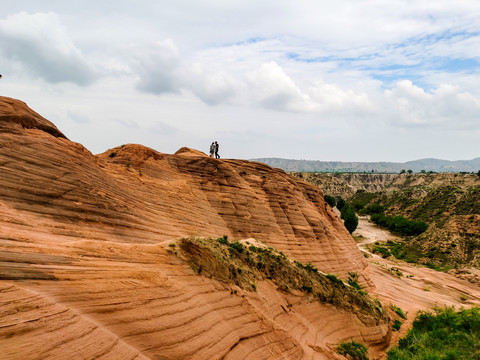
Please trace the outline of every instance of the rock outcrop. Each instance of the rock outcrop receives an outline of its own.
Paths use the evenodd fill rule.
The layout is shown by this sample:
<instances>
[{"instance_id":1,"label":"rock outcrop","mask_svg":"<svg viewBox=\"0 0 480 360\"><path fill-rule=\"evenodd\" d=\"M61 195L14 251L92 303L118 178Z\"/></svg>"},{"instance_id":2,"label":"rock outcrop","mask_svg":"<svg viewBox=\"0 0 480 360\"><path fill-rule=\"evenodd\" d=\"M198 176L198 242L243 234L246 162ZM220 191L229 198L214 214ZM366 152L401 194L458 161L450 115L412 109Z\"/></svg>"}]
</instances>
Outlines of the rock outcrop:
<instances>
[{"instance_id":1,"label":"rock outcrop","mask_svg":"<svg viewBox=\"0 0 480 360\"><path fill-rule=\"evenodd\" d=\"M340 196L345 199L348 199L357 193L366 192L372 193L377 192L381 192L390 193L412 188L421 189L425 195L425 190L438 188L444 186L453 186L462 189L466 189L480 186L480 178L475 174L443 173L431 173L409 174L408 173L396 174L329 173L315 173L293 172L292 175L301 180L306 181L315 185L322 189L325 194L333 196Z\"/></svg>"},{"instance_id":2,"label":"rock outcrop","mask_svg":"<svg viewBox=\"0 0 480 360\"><path fill-rule=\"evenodd\" d=\"M218 237L226 235L231 239L256 238L299 262L312 264L322 271L346 279L348 272L359 272L364 285L370 285L367 262L337 216L324 202L322 190L265 164L239 160L215 160L198 151L184 148L172 156L138 145L124 145L95 156L81 145L71 142L51 123L28 108L23 102L0 97L0 348L7 359L67 358L138 359L336 359L333 345L353 337L371 345L388 343L389 328L387 323L370 323L356 314L316 300L307 293L299 291L281 291L268 279L258 282L256 291L248 291L237 286L199 275L183 260L174 255L168 245L172 240L193 235Z\"/></svg>"}]
</instances>

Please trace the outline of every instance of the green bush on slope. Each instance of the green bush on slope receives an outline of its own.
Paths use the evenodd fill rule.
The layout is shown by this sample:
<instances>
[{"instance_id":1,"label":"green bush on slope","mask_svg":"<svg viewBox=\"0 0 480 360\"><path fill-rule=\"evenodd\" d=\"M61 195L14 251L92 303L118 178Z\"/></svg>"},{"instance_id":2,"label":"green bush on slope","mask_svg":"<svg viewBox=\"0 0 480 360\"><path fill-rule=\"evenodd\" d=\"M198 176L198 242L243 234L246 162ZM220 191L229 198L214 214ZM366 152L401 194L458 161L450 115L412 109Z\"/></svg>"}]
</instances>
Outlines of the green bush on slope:
<instances>
[{"instance_id":1,"label":"green bush on slope","mask_svg":"<svg viewBox=\"0 0 480 360\"><path fill-rule=\"evenodd\" d=\"M337 347L336 351L340 354L345 356L349 359L356 360L368 360L367 349L365 345L355 342L352 338L351 342L342 343Z\"/></svg>"},{"instance_id":2,"label":"green bush on slope","mask_svg":"<svg viewBox=\"0 0 480 360\"><path fill-rule=\"evenodd\" d=\"M439 360L480 360L480 308L474 308L467 310L463 309L457 312L453 307L448 307L444 308L438 308L431 312L420 312L413 324L413 327L406 336L399 341L398 347L391 349L387 354L389 360L418 360L422 359Z\"/></svg>"},{"instance_id":3,"label":"green bush on slope","mask_svg":"<svg viewBox=\"0 0 480 360\"><path fill-rule=\"evenodd\" d=\"M371 221L378 225L382 227L387 228L391 231L396 232L402 235L409 236L414 236L419 235L427 230L428 226L425 222L419 221L409 220L401 216L389 216L382 213L378 213L371 216Z\"/></svg>"}]
</instances>

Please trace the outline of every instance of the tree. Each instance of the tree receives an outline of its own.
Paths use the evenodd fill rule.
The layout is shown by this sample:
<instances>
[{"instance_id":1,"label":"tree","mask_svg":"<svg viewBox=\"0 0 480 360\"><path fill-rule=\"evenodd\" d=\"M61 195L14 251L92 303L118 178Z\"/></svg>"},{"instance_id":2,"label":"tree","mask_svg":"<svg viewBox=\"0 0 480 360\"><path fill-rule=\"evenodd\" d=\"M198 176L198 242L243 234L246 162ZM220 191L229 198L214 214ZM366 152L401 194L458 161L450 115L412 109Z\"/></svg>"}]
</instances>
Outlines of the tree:
<instances>
[{"instance_id":1,"label":"tree","mask_svg":"<svg viewBox=\"0 0 480 360\"><path fill-rule=\"evenodd\" d=\"M413 171L410 169L407 171L409 174L412 174Z\"/></svg>"},{"instance_id":2,"label":"tree","mask_svg":"<svg viewBox=\"0 0 480 360\"><path fill-rule=\"evenodd\" d=\"M344 224L347 229L351 235L354 232L358 225L358 218L353 209L353 208L348 205L343 206L347 209L343 212L343 214Z\"/></svg>"},{"instance_id":3,"label":"tree","mask_svg":"<svg viewBox=\"0 0 480 360\"><path fill-rule=\"evenodd\" d=\"M336 203L337 209L341 210L344 206L346 204L345 200L344 200L340 197L338 197Z\"/></svg>"},{"instance_id":4,"label":"tree","mask_svg":"<svg viewBox=\"0 0 480 360\"><path fill-rule=\"evenodd\" d=\"M324 195L324 198L325 202L329 204L332 208L336 205L336 201L335 198L329 195Z\"/></svg>"},{"instance_id":5,"label":"tree","mask_svg":"<svg viewBox=\"0 0 480 360\"><path fill-rule=\"evenodd\" d=\"M386 210L385 209L382 205L378 204L371 204L373 205L368 205L366 208L365 213L372 215L373 214L377 214L382 213Z\"/></svg>"},{"instance_id":6,"label":"tree","mask_svg":"<svg viewBox=\"0 0 480 360\"><path fill-rule=\"evenodd\" d=\"M477 173L477 174L480 178L480 169Z\"/></svg>"},{"instance_id":7,"label":"tree","mask_svg":"<svg viewBox=\"0 0 480 360\"><path fill-rule=\"evenodd\" d=\"M406 171L407 170L403 169L400 171L400 174L404 174Z\"/></svg>"}]
</instances>

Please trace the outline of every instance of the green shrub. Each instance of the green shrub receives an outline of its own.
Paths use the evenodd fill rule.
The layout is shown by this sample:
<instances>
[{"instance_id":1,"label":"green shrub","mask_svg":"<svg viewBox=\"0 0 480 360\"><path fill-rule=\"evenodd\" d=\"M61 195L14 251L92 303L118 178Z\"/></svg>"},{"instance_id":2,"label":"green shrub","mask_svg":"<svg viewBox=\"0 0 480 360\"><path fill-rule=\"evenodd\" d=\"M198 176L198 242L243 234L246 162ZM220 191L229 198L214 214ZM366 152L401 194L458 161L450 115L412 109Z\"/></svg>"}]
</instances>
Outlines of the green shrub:
<instances>
[{"instance_id":1,"label":"green shrub","mask_svg":"<svg viewBox=\"0 0 480 360\"><path fill-rule=\"evenodd\" d=\"M387 258L392 255L391 254L388 248L381 246L374 246L372 250L374 253L378 253L379 254L384 258Z\"/></svg>"},{"instance_id":2,"label":"green shrub","mask_svg":"<svg viewBox=\"0 0 480 360\"><path fill-rule=\"evenodd\" d=\"M396 331L400 330L402 324L400 320L396 319L395 321L394 319L394 325L393 323L392 328L395 332Z\"/></svg>"},{"instance_id":3,"label":"green shrub","mask_svg":"<svg viewBox=\"0 0 480 360\"><path fill-rule=\"evenodd\" d=\"M302 286L302 290L308 293L311 293L313 289L312 288L311 286L303 285Z\"/></svg>"},{"instance_id":4,"label":"green shrub","mask_svg":"<svg viewBox=\"0 0 480 360\"><path fill-rule=\"evenodd\" d=\"M230 243L229 246L230 248L235 250L241 253L242 253L244 249L244 245L237 241Z\"/></svg>"},{"instance_id":5,"label":"green shrub","mask_svg":"<svg viewBox=\"0 0 480 360\"><path fill-rule=\"evenodd\" d=\"M303 266L307 271L312 272L317 272L318 270L315 266L308 262L307 264Z\"/></svg>"},{"instance_id":6,"label":"green shrub","mask_svg":"<svg viewBox=\"0 0 480 360\"><path fill-rule=\"evenodd\" d=\"M377 204L371 204L373 205L368 205L365 209L365 213L370 215L375 214L379 214L384 212L385 210L384 206Z\"/></svg>"},{"instance_id":7,"label":"green shrub","mask_svg":"<svg viewBox=\"0 0 480 360\"><path fill-rule=\"evenodd\" d=\"M368 350L366 346L360 343L355 342L352 338L351 342L343 343L342 343L337 347L336 351L340 354L345 356L349 356L353 360L367 360L369 359L367 353Z\"/></svg>"},{"instance_id":8,"label":"green shrub","mask_svg":"<svg viewBox=\"0 0 480 360\"><path fill-rule=\"evenodd\" d=\"M428 225L422 221L416 221L407 219L402 216L398 216L394 217L386 215L382 213L376 213L370 216L371 221L380 226L389 229L390 231L399 233L405 236L415 236L427 231Z\"/></svg>"},{"instance_id":9,"label":"green shrub","mask_svg":"<svg viewBox=\"0 0 480 360\"><path fill-rule=\"evenodd\" d=\"M364 208L364 204L362 202L358 201L352 201L350 204L350 205L354 210L355 211L357 212L363 209Z\"/></svg>"},{"instance_id":10,"label":"green shrub","mask_svg":"<svg viewBox=\"0 0 480 360\"><path fill-rule=\"evenodd\" d=\"M224 237L221 237L217 239L218 242L222 244L227 245L229 244L228 240Z\"/></svg>"},{"instance_id":11,"label":"green shrub","mask_svg":"<svg viewBox=\"0 0 480 360\"><path fill-rule=\"evenodd\" d=\"M480 359L480 315L480 308L464 309L456 312L454 308L447 307L445 308L437 308L430 312L420 312L413 324L412 328L404 338L400 339L398 347L390 349L387 354L389 360L432 359L437 359L476 360Z\"/></svg>"},{"instance_id":12,"label":"green shrub","mask_svg":"<svg viewBox=\"0 0 480 360\"><path fill-rule=\"evenodd\" d=\"M306 270L310 272L318 272L318 269L313 265L309 262L305 265L300 262L296 260L294 260L294 262L297 266ZM283 257L285 257L284 255Z\"/></svg>"},{"instance_id":13,"label":"green shrub","mask_svg":"<svg viewBox=\"0 0 480 360\"><path fill-rule=\"evenodd\" d=\"M343 286L341 287L345 286L342 280L341 280L334 275L330 274L327 274L326 277L335 284L338 285Z\"/></svg>"},{"instance_id":14,"label":"green shrub","mask_svg":"<svg viewBox=\"0 0 480 360\"><path fill-rule=\"evenodd\" d=\"M357 272L348 272L348 276L347 283L354 288L358 290L362 290L362 286L358 283L359 275Z\"/></svg>"},{"instance_id":15,"label":"green shrub","mask_svg":"<svg viewBox=\"0 0 480 360\"><path fill-rule=\"evenodd\" d=\"M391 303L391 307L393 311L403 319L407 319L407 317L401 308L396 306L392 304Z\"/></svg>"},{"instance_id":16,"label":"green shrub","mask_svg":"<svg viewBox=\"0 0 480 360\"><path fill-rule=\"evenodd\" d=\"M346 204L345 200L343 200L340 196L338 199L337 197L336 205L339 210L341 210L344 206Z\"/></svg>"},{"instance_id":17,"label":"green shrub","mask_svg":"<svg viewBox=\"0 0 480 360\"><path fill-rule=\"evenodd\" d=\"M348 205L345 205L342 209L342 217L344 220L344 224L347 229L351 235L354 232L358 225L358 218L353 209L353 208Z\"/></svg>"},{"instance_id":18,"label":"green shrub","mask_svg":"<svg viewBox=\"0 0 480 360\"><path fill-rule=\"evenodd\" d=\"M328 203L331 207L335 207L336 203L336 201L334 197L328 195L324 195L324 199L326 203Z\"/></svg>"}]
</instances>

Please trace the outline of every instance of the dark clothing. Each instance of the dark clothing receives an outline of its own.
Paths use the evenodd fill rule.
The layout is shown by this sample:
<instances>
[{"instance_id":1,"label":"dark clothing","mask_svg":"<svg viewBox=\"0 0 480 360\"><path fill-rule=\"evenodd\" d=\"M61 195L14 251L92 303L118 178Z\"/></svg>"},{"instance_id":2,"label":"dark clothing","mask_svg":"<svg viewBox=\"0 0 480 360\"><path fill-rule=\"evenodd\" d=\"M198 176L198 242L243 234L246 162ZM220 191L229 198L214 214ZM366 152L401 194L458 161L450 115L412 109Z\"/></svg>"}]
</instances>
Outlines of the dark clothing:
<instances>
[{"instance_id":1,"label":"dark clothing","mask_svg":"<svg viewBox=\"0 0 480 360\"><path fill-rule=\"evenodd\" d=\"M218 155L219 145L217 142L215 145L215 158L218 159L220 158L219 153Z\"/></svg>"}]
</instances>

